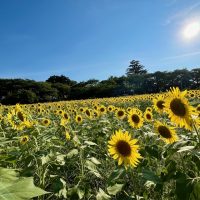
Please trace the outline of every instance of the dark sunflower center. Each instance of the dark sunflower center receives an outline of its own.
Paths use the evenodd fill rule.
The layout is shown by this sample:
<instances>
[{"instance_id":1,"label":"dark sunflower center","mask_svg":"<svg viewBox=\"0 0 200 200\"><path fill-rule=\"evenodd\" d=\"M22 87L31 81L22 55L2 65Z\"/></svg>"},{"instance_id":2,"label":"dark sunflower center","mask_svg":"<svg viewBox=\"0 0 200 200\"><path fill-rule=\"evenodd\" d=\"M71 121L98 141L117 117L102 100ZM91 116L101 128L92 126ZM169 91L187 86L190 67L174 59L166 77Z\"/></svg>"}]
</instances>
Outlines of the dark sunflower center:
<instances>
[{"instance_id":1,"label":"dark sunflower center","mask_svg":"<svg viewBox=\"0 0 200 200\"><path fill-rule=\"evenodd\" d=\"M157 105L157 106L159 109L163 109L164 107L163 103L164 105L164 101L160 100L159 100L156 105Z\"/></svg>"},{"instance_id":2,"label":"dark sunflower center","mask_svg":"<svg viewBox=\"0 0 200 200\"><path fill-rule=\"evenodd\" d=\"M24 117L22 113L20 112L17 113L18 118L22 121L24 121Z\"/></svg>"},{"instance_id":3,"label":"dark sunflower center","mask_svg":"<svg viewBox=\"0 0 200 200\"><path fill-rule=\"evenodd\" d=\"M200 111L200 107L197 107L197 111Z\"/></svg>"},{"instance_id":4,"label":"dark sunflower center","mask_svg":"<svg viewBox=\"0 0 200 200\"><path fill-rule=\"evenodd\" d=\"M89 110L86 110L86 113L89 117L90 115L90 114Z\"/></svg>"},{"instance_id":5,"label":"dark sunflower center","mask_svg":"<svg viewBox=\"0 0 200 200\"><path fill-rule=\"evenodd\" d=\"M27 140L27 138L25 137L21 140L24 142L28 141Z\"/></svg>"},{"instance_id":6,"label":"dark sunflower center","mask_svg":"<svg viewBox=\"0 0 200 200\"><path fill-rule=\"evenodd\" d=\"M130 143L128 143L125 141L119 141L118 143L117 141L116 147L118 152L123 156L129 156L131 153L131 148L129 144Z\"/></svg>"},{"instance_id":7,"label":"dark sunflower center","mask_svg":"<svg viewBox=\"0 0 200 200\"><path fill-rule=\"evenodd\" d=\"M182 117L186 115L186 109L184 104L180 99L176 98L177 99L172 100L170 104L170 107L173 113L178 116Z\"/></svg>"},{"instance_id":8,"label":"dark sunflower center","mask_svg":"<svg viewBox=\"0 0 200 200\"><path fill-rule=\"evenodd\" d=\"M146 114L147 119L151 119L151 115L150 114Z\"/></svg>"},{"instance_id":9,"label":"dark sunflower center","mask_svg":"<svg viewBox=\"0 0 200 200\"><path fill-rule=\"evenodd\" d=\"M81 121L81 117L78 117L77 120L80 121Z\"/></svg>"},{"instance_id":10,"label":"dark sunflower center","mask_svg":"<svg viewBox=\"0 0 200 200\"><path fill-rule=\"evenodd\" d=\"M47 124L48 124L48 120L44 120L44 123Z\"/></svg>"},{"instance_id":11,"label":"dark sunflower center","mask_svg":"<svg viewBox=\"0 0 200 200\"><path fill-rule=\"evenodd\" d=\"M133 114L132 117L131 117L133 122L135 123L139 123L140 119L138 115L137 114Z\"/></svg>"},{"instance_id":12,"label":"dark sunflower center","mask_svg":"<svg viewBox=\"0 0 200 200\"><path fill-rule=\"evenodd\" d=\"M104 112L104 108L101 108L100 111L103 112Z\"/></svg>"},{"instance_id":13,"label":"dark sunflower center","mask_svg":"<svg viewBox=\"0 0 200 200\"><path fill-rule=\"evenodd\" d=\"M165 126L159 126L158 129L159 134L163 137L168 139L169 138L173 137L172 136L170 130Z\"/></svg>"},{"instance_id":14,"label":"dark sunflower center","mask_svg":"<svg viewBox=\"0 0 200 200\"><path fill-rule=\"evenodd\" d=\"M124 115L124 112L122 111L118 111L118 116L120 117Z\"/></svg>"},{"instance_id":15,"label":"dark sunflower center","mask_svg":"<svg viewBox=\"0 0 200 200\"><path fill-rule=\"evenodd\" d=\"M68 119L68 115L66 114L64 114L64 118L67 119Z\"/></svg>"}]
</instances>

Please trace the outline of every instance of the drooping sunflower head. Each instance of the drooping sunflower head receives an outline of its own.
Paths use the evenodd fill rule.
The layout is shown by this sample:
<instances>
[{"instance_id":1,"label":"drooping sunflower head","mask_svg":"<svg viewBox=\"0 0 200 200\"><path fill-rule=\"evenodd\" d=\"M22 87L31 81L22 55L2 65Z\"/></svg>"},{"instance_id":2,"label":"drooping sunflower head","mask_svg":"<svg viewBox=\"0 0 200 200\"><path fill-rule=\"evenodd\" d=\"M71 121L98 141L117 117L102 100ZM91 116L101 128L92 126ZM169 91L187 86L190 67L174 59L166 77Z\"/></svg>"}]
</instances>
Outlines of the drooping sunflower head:
<instances>
[{"instance_id":1,"label":"drooping sunflower head","mask_svg":"<svg viewBox=\"0 0 200 200\"><path fill-rule=\"evenodd\" d=\"M132 126L134 128L140 128L143 124L144 119L143 119L142 115L142 111L141 113L136 110L132 109L128 114L128 121L131 127Z\"/></svg>"},{"instance_id":2,"label":"drooping sunflower head","mask_svg":"<svg viewBox=\"0 0 200 200\"><path fill-rule=\"evenodd\" d=\"M21 122L25 121L25 117L23 113L21 112L23 111L18 111L16 114L19 120L23 121Z\"/></svg>"},{"instance_id":3,"label":"drooping sunflower head","mask_svg":"<svg viewBox=\"0 0 200 200\"><path fill-rule=\"evenodd\" d=\"M178 125L179 127L183 127L190 130L192 129L192 123L191 116L193 112L193 108L190 106L188 101L186 97L185 96L187 93L187 91L182 92L178 89L180 88L172 88L169 92L168 98L166 99L166 103L164 104L165 108L166 111L171 121Z\"/></svg>"},{"instance_id":4,"label":"drooping sunflower head","mask_svg":"<svg viewBox=\"0 0 200 200\"><path fill-rule=\"evenodd\" d=\"M122 165L120 164L124 163L125 167L131 166L129 167L135 167L138 165L140 157L141 158L142 158L139 152L138 153L139 147L139 145L136 145L137 141L136 139L131 139L131 135L126 131L127 132L123 132L120 130L116 131L115 132L111 137L111 138L108 142L108 151L109 153L113 158L118 160L118 165Z\"/></svg>"},{"instance_id":5,"label":"drooping sunflower head","mask_svg":"<svg viewBox=\"0 0 200 200\"><path fill-rule=\"evenodd\" d=\"M29 136L25 135L23 136L21 136L20 139L20 143L24 145L25 144L29 141Z\"/></svg>"},{"instance_id":6,"label":"drooping sunflower head","mask_svg":"<svg viewBox=\"0 0 200 200\"><path fill-rule=\"evenodd\" d=\"M165 101L163 96L161 95L157 96L159 97L153 99L153 103L154 105L153 106L155 110L159 113L162 113L164 110L165 106L164 105Z\"/></svg>"},{"instance_id":7,"label":"drooping sunflower head","mask_svg":"<svg viewBox=\"0 0 200 200\"><path fill-rule=\"evenodd\" d=\"M169 143L173 143L177 141L178 141L179 138L178 137L176 133L174 128L172 127L170 127L165 124L158 121L156 121L154 125L155 126L155 130L156 132L164 142L168 144Z\"/></svg>"}]
</instances>

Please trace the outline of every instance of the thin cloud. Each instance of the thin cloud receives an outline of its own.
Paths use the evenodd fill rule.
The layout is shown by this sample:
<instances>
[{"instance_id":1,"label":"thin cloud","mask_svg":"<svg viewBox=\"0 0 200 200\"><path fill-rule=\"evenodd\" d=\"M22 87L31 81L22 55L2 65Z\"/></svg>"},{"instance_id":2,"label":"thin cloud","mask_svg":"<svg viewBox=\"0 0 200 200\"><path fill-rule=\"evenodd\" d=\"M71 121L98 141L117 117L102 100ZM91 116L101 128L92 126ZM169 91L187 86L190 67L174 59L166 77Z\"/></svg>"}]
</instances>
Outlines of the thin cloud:
<instances>
[{"instance_id":1,"label":"thin cloud","mask_svg":"<svg viewBox=\"0 0 200 200\"><path fill-rule=\"evenodd\" d=\"M172 60L181 58L193 56L200 55L200 51L194 51L196 52L192 52L184 54L174 56L168 57L167 57L161 60Z\"/></svg>"},{"instance_id":2,"label":"thin cloud","mask_svg":"<svg viewBox=\"0 0 200 200\"><path fill-rule=\"evenodd\" d=\"M178 12L175 14L169 17L164 24L164 25L168 25L177 20L181 18L183 18L188 15L193 11L199 7L200 6L200 2L196 2L198 3L193 4L189 7L188 8Z\"/></svg>"}]
</instances>

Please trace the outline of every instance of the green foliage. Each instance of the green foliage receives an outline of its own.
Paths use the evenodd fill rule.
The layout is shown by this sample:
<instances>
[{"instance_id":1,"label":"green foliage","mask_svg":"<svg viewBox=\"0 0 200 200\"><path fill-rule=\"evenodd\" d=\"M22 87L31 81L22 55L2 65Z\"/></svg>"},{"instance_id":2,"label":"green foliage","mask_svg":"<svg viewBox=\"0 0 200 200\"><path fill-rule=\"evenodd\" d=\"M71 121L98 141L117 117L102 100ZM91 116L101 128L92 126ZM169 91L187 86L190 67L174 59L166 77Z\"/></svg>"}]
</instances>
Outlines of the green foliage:
<instances>
[{"instance_id":1,"label":"green foliage","mask_svg":"<svg viewBox=\"0 0 200 200\"><path fill-rule=\"evenodd\" d=\"M15 170L12 169L0 168L0 199L9 200L21 200L28 199L42 195L49 193L37 187L33 184L33 178L31 177L26 178L18 177L18 175Z\"/></svg>"},{"instance_id":2,"label":"green foliage","mask_svg":"<svg viewBox=\"0 0 200 200\"><path fill-rule=\"evenodd\" d=\"M148 72L142 68L144 68L139 62L133 60L127 70L127 76L116 77L112 76L107 79L108 80L99 81L95 79L91 79L87 81L78 82L71 80L63 75L59 76L52 76L47 79L46 82L36 82L31 80L13 79L0 79L0 102L4 104L29 103L56 101L68 100L75 99L80 99L97 98L118 96L135 94L154 93L162 92L168 90L171 86L176 86L183 90L184 89L196 89L200 88L200 68L197 68L190 71L186 69L175 70L172 72L162 72L158 71L154 73L146 73Z\"/></svg>"}]
</instances>

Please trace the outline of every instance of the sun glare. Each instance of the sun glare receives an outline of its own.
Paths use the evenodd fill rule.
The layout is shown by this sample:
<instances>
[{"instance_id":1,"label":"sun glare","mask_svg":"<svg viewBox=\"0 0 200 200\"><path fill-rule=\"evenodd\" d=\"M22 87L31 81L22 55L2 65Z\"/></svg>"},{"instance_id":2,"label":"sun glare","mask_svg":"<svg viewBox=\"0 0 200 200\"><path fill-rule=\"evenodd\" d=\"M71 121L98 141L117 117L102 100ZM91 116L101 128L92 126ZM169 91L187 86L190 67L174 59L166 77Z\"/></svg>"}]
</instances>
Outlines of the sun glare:
<instances>
[{"instance_id":1,"label":"sun glare","mask_svg":"<svg viewBox=\"0 0 200 200\"><path fill-rule=\"evenodd\" d=\"M198 22L192 22L188 24L183 28L183 33L182 31L184 39L190 40L198 36L199 34L200 36L200 23Z\"/></svg>"}]
</instances>

